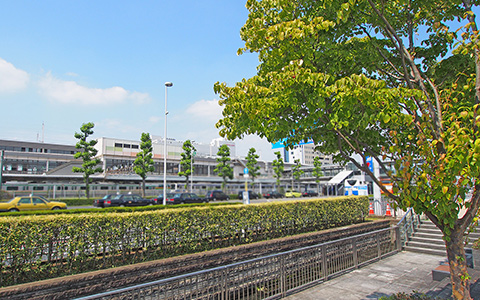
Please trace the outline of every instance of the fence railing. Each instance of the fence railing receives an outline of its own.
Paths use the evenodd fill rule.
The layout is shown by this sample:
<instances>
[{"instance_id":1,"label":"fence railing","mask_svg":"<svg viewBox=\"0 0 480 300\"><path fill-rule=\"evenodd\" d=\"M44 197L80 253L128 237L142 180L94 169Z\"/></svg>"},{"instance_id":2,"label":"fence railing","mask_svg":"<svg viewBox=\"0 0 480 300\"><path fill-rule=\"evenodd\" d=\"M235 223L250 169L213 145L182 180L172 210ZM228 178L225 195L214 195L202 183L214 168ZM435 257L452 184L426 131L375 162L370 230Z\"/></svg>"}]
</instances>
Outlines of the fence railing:
<instances>
[{"instance_id":1,"label":"fence railing","mask_svg":"<svg viewBox=\"0 0 480 300\"><path fill-rule=\"evenodd\" d=\"M400 233L401 246L404 247L409 240L410 240L412 236L417 230L421 222L420 217L420 215L416 214L415 213L413 209L414 208L409 208L401 220L397 223L397 227L399 227Z\"/></svg>"},{"instance_id":2,"label":"fence railing","mask_svg":"<svg viewBox=\"0 0 480 300\"><path fill-rule=\"evenodd\" d=\"M105 299L219 299L225 300L252 299L271 299L283 297L292 292L318 282L325 281L334 276L353 269L401 250L401 243L399 226L389 228L329 242L254 259L242 262L205 270L98 294L80 298L76 300Z\"/></svg>"}]
</instances>

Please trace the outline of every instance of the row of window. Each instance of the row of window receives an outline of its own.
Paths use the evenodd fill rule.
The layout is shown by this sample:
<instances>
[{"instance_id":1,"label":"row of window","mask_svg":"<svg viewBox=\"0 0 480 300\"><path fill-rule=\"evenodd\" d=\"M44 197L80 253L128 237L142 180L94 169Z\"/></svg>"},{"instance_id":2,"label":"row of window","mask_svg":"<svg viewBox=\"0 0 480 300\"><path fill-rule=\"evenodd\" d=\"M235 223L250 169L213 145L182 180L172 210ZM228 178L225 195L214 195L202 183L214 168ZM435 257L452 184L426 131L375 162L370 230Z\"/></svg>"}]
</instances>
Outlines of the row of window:
<instances>
[{"instance_id":1,"label":"row of window","mask_svg":"<svg viewBox=\"0 0 480 300\"><path fill-rule=\"evenodd\" d=\"M62 150L56 149L40 148L20 147L16 147L10 146L0 145L0 150L11 151L16 152L20 152L41 153L62 154L72 155L76 152L72 150Z\"/></svg>"},{"instance_id":2,"label":"row of window","mask_svg":"<svg viewBox=\"0 0 480 300\"><path fill-rule=\"evenodd\" d=\"M115 143L114 146L116 148L120 148L135 149L139 149L139 145L135 144L129 144Z\"/></svg>"}]
</instances>

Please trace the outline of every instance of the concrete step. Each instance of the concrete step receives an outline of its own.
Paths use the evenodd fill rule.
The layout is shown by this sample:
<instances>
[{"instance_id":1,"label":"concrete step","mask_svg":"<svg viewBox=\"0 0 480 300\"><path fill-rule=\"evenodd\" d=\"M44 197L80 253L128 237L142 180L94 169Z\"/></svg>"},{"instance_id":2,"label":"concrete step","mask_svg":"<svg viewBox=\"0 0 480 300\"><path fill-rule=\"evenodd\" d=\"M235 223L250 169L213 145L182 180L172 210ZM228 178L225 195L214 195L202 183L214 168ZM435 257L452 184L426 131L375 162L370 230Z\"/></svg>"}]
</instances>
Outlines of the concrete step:
<instances>
[{"instance_id":1,"label":"concrete step","mask_svg":"<svg viewBox=\"0 0 480 300\"><path fill-rule=\"evenodd\" d=\"M413 240L409 241L407 245L412 247L415 248L427 248L427 249L443 251L446 253L446 248L445 244L430 243L426 243L421 241L420 241Z\"/></svg>"},{"instance_id":2,"label":"concrete step","mask_svg":"<svg viewBox=\"0 0 480 300\"><path fill-rule=\"evenodd\" d=\"M413 238L419 238L436 239L442 239L443 235L442 234L434 233L435 234L430 233L426 233L419 231L418 231L414 233Z\"/></svg>"},{"instance_id":3,"label":"concrete step","mask_svg":"<svg viewBox=\"0 0 480 300\"><path fill-rule=\"evenodd\" d=\"M405 246L405 250L408 251L414 252L427 254L434 255L442 256L446 257L446 250L441 250L431 249L422 247L418 247L408 246L409 245Z\"/></svg>"},{"instance_id":4,"label":"concrete step","mask_svg":"<svg viewBox=\"0 0 480 300\"><path fill-rule=\"evenodd\" d=\"M446 249L444 241L442 232L429 220L423 220L418 229L407 243L404 250L410 251L429 254L442 256L446 256ZM478 228L477 232L474 232L469 235L470 241L467 247L471 247L474 241L480 238L480 228Z\"/></svg>"},{"instance_id":5,"label":"concrete step","mask_svg":"<svg viewBox=\"0 0 480 300\"><path fill-rule=\"evenodd\" d=\"M445 243L444 243L443 239L434 238L422 237L415 236L415 237L411 239L408 243L410 243L410 241L414 241L418 243L429 244L436 245L440 245L445 247Z\"/></svg>"}]
</instances>

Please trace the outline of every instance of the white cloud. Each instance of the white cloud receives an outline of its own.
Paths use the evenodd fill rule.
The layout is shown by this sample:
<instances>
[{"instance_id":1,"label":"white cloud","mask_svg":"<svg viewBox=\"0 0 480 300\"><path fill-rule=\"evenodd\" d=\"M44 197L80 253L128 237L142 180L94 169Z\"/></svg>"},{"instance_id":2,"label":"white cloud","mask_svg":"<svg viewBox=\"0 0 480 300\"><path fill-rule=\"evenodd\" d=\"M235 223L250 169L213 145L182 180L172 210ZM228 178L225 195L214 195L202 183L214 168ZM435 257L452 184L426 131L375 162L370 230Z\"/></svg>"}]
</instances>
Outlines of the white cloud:
<instances>
[{"instance_id":1,"label":"white cloud","mask_svg":"<svg viewBox=\"0 0 480 300\"><path fill-rule=\"evenodd\" d=\"M136 103L141 103L146 102L150 99L148 93L130 92L121 87L113 87L104 89L96 88L91 88L80 85L74 81L66 81L53 77L49 72L37 83L41 94L51 101L67 104L76 103L74 104L88 105L92 104L99 105L106 105L122 103L128 101L132 101Z\"/></svg>"},{"instance_id":2,"label":"white cloud","mask_svg":"<svg viewBox=\"0 0 480 300\"><path fill-rule=\"evenodd\" d=\"M195 117L200 118L205 118L211 121L215 121L219 120L222 116L222 107L218 104L218 100L201 100L194 103L186 109L186 113L190 114Z\"/></svg>"},{"instance_id":3,"label":"white cloud","mask_svg":"<svg viewBox=\"0 0 480 300\"><path fill-rule=\"evenodd\" d=\"M15 92L26 88L29 80L29 76L28 73L22 70L18 69L12 64L0 58L0 92Z\"/></svg>"},{"instance_id":4,"label":"white cloud","mask_svg":"<svg viewBox=\"0 0 480 300\"><path fill-rule=\"evenodd\" d=\"M192 118L182 118L182 121L186 128L195 128L183 135L187 138L199 141L200 137L211 140L219 137L218 130L215 126L216 122L222 118L222 107L218 104L218 100L202 100L194 103L185 110ZM259 155L261 160L273 161L276 157L270 143L266 139L258 137L257 135L247 135L242 139L235 140L236 148L236 156L240 156L243 157L247 155L248 151L251 147L254 147Z\"/></svg>"},{"instance_id":5,"label":"white cloud","mask_svg":"<svg viewBox=\"0 0 480 300\"><path fill-rule=\"evenodd\" d=\"M149 118L149 122L151 123L155 123L154 124L159 122L163 119L161 117L157 116L152 116Z\"/></svg>"},{"instance_id":6,"label":"white cloud","mask_svg":"<svg viewBox=\"0 0 480 300\"><path fill-rule=\"evenodd\" d=\"M273 161L276 157L274 153L280 149L272 149L272 145L265 138L261 138L256 135L246 135L243 139L239 139L235 140L236 146L236 150L237 156L245 157L247 155L250 148L255 148L256 152L260 157L260 160Z\"/></svg>"}]
</instances>

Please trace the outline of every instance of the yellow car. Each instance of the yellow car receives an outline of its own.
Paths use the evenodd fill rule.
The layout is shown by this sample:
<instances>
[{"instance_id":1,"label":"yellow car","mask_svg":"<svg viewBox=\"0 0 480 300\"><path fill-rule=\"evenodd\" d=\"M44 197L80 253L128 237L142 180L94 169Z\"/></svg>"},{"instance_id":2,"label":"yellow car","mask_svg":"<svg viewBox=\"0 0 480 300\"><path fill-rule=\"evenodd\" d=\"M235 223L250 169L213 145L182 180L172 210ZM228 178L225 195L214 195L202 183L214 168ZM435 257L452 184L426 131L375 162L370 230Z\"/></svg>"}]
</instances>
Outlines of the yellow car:
<instances>
[{"instance_id":1,"label":"yellow car","mask_svg":"<svg viewBox=\"0 0 480 300\"><path fill-rule=\"evenodd\" d=\"M42 210L49 210L66 209L67 207L66 203L54 201L50 201L40 196L22 196L20 197L16 197L6 202L0 202L0 212L14 212L19 211Z\"/></svg>"},{"instance_id":2,"label":"yellow car","mask_svg":"<svg viewBox=\"0 0 480 300\"><path fill-rule=\"evenodd\" d=\"M297 198L302 197L302 193L295 191L288 191L285 193L285 197L288 198Z\"/></svg>"}]
</instances>

